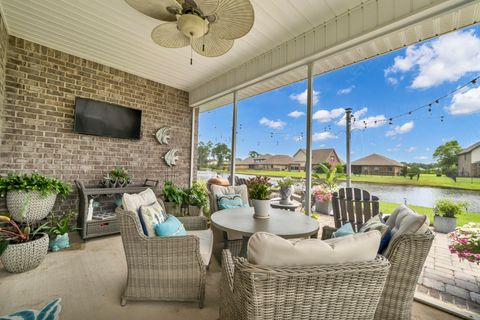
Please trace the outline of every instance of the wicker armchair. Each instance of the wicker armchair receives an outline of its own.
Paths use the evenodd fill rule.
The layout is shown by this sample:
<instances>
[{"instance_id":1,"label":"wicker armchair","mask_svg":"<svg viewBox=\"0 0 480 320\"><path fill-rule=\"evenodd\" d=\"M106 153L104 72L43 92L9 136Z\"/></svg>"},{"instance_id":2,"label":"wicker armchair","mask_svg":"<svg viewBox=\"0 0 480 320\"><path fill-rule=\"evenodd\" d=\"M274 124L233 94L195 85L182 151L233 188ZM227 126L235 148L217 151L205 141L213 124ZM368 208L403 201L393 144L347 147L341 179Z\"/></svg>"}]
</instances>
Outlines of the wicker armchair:
<instances>
[{"instance_id":1,"label":"wicker armchair","mask_svg":"<svg viewBox=\"0 0 480 320\"><path fill-rule=\"evenodd\" d=\"M233 258L228 250L223 250L222 264L220 320L237 320L302 319L372 319L374 314L384 286L390 264L384 257L378 256L375 260L361 263L350 263L338 265L331 265L296 267L270 267L250 264L246 259L238 257Z\"/></svg>"},{"instance_id":2,"label":"wicker armchair","mask_svg":"<svg viewBox=\"0 0 480 320\"><path fill-rule=\"evenodd\" d=\"M127 284L121 299L121 305L125 306L128 300L150 300L173 301L199 301L199 308L203 307L205 292L206 268L200 252L200 239L196 236L192 235L173 237L148 237L143 234L137 214L133 212L117 209L116 213L119 219L121 235L125 253L128 271ZM182 222L187 230L203 230L208 228L206 217L178 217Z\"/></svg>"},{"instance_id":3,"label":"wicker armchair","mask_svg":"<svg viewBox=\"0 0 480 320\"><path fill-rule=\"evenodd\" d=\"M431 247L434 237L432 232L429 230L424 234L405 234L401 235L392 241L390 250L385 257L391 264L390 271L387 278L386 284L376 311L375 319L381 320L385 319L406 320L411 320L411 309L418 280ZM331 227L325 226L322 233L322 239L328 239L336 229Z\"/></svg>"},{"instance_id":4,"label":"wicker armchair","mask_svg":"<svg viewBox=\"0 0 480 320\"><path fill-rule=\"evenodd\" d=\"M213 254L220 263L221 259L222 249L229 249L234 256L240 255L243 243L243 238L235 238L231 239L227 233L220 230L212 226L212 230L214 235L214 243ZM207 196L209 197L210 213L212 214L219 210L217 205L217 201L216 197L210 189ZM232 188L237 188L235 187L229 187Z\"/></svg>"}]
</instances>

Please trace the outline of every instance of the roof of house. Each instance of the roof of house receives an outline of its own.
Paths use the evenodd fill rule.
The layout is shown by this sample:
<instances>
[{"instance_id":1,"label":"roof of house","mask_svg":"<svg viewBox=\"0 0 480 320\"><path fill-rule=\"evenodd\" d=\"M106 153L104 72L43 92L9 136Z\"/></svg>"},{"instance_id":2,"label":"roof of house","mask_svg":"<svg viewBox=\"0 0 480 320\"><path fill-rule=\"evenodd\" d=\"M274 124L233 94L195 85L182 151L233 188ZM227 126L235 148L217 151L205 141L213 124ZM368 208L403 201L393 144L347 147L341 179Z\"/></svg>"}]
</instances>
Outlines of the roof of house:
<instances>
[{"instance_id":1,"label":"roof of house","mask_svg":"<svg viewBox=\"0 0 480 320\"><path fill-rule=\"evenodd\" d=\"M468 153L479 147L480 147L480 141L460 151L458 154L461 154Z\"/></svg>"},{"instance_id":2,"label":"roof of house","mask_svg":"<svg viewBox=\"0 0 480 320\"><path fill-rule=\"evenodd\" d=\"M392 159L386 157L382 155L376 154L372 154L363 158L356 160L352 162L352 165L371 166L391 166L404 167L405 165Z\"/></svg>"},{"instance_id":3,"label":"roof of house","mask_svg":"<svg viewBox=\"0 0 480 320\"><path fill-rule=\"evenodd\" d=\"M262 156L253 158L249 157L237 162L237 164L243 165L260 164L284 165L288 165L297 162L291 156L285 155L264 155ZM264 160L260 162L257 161L260 160Z\"/></svg>"},{"instance_id":4,"label":"roof of house","mask_svg":"<svg viewBox=\"0 0 480 320\"><path fill-rule=\"evenodd\" d=\"M312 162L315 163L319 163L328 162L330 154L333 152L336 154L340 162L343 162L340 158L336 152L334 148L327 148L325 149L316 149L312 150ZM307 149L301 148L296 152L294 156L300 152L300 151L305 153Z\"/></svg>"}]
</instances>

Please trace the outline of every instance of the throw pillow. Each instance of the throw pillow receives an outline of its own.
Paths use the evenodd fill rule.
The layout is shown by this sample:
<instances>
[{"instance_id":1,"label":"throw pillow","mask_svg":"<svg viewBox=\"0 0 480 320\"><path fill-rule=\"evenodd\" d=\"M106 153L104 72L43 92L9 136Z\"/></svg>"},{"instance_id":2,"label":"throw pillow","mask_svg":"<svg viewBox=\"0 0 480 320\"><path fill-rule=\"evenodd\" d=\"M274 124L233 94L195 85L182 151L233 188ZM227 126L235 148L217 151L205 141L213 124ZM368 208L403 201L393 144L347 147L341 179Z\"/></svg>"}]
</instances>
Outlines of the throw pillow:
<instances>
[{"instance_id":1,"label":"throw pillow","mask_svg":"<svg viewBox=\"0 0 480 320\"><path fill-rule=\"evenodd\" d=\"M156 201L150 205L144 205L140 207L139 217L141 217L140 220L143 221L146 231L145 235L153 238L156 234L155 233L154 225L162 223L167 220L168 216L164 211L161 205Z\"/></svg>"},{"instance_id":2,"label":"throw pillow","mask_svg":"<svg viewBox=\"0 0 480 320\"><path fill-rule=\"evenodd\" d=\"M380 241L380 233L375 230L364 233L358 233L351 236L330 239L325 241L318 239L304 239L293 242L272 234L264 232L258 232L253 235L248 242L247 257L249 262L254 264L272 266L302 266L313 265L336 264L370 261L376 257Z\"/></svg>"},{"instance_id":3,"label":"throw pillow","mask_svg":"<svg viewBox=\"0 0 480 320\"><path fill-rule=\"evenodd\" d=\"M427 216L418 214L411 209L405 205L401 205L393 212L386 222L386 223L392 230L392 235L391 240L389 244L386 249L381 254L388 257L393 241L402 234L424 234L428 230L429 226L429 221Z\"/></svg>"},{"instance_id":4,"label":"throw pillow","mask_svg":"<svg viewBox=\"0 0 480 320\"><path fill-rule=\"evenodd\" d=\"M383 221L381 214L379 214L369 219L359 230L359 232L367 232L373 230L378 230L381 234L381 241L379 245L379 248L378 253L382 252L386 247L387 247L392 235L391 230Z\"/></svg>"},{"instance_id":5,"label":"throw pillow","mask_svg":"<svg viewBox=\"0 0 480 320\"><path fill-rule=\"evenodd\" d=\"M350 222L349 222L340 227L337 231L334 232L334 236L335 238L351 235L355 234L352 226Z\"/></svg>"},{"instance_id":6,"label":"throw pillow","mask_svg":"<svg viewBox=\"0 0 480 320\"><path fill-rule=\"evenodd\" d=\"M221 210L226 209L237 208L248 207L248 205L245 205L240 195L238 194L225 194L227 195L219 196L217 198L217 205L220 211Z\"/></svg>"},{"instance_id":7,"label":"throw pillow","mask_svg":"<svg viewBox=\"0 0 480 320\"><path fill-rule=\"evenodd\" d=\"M144 234L148 236L148 231L146 225L140 212L140 207L143 205L150 205L157 201L157 199L153 191L149 188L137 194L130 194L124 193L122 197L122 205L124 210L133 212L138 214L139 221L141 225Z\"/></svg>"},{"instance_id":8,"label":"throw pillow","mask_svg":"<svg viewBox=\"0 0 480 320\"><path fill-rule=\"evenodd\" d=\"M171 215L169 215L167 219L167 220L162 223L157 224L154 226L155 232L156 235L161 237L182 236L186 236L187 234L183 224L175 216Z\"/></svg>"}]
</instances>

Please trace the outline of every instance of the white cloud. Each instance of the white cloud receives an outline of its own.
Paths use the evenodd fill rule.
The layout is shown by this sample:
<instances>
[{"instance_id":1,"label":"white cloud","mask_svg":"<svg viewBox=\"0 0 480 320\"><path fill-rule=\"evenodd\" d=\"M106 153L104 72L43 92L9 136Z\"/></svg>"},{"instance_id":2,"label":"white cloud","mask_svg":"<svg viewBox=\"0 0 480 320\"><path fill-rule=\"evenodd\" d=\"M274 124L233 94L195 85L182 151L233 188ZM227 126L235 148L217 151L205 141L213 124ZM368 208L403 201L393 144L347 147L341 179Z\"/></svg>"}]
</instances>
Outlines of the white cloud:
<instances>
[{"instance_id":1,"label":"white cloud","mask_svg":"<svg viewBox=\"0 0 480 320\"><path fill-rule=\"evenodd\" d=\"M289 98L297 102L304 105L307 105L307 89L301 93L295 94L291 94ZM313 91L313 104L315 105L319 100L319 92L314 90Z\"/></svg>"},{"instance_id":2,"label":"white cloud","mask_svg":"<svg viewBox=\"0 0 480 320\"><path fill-rule=\"evenodd\" d=\"M402 125L396 126L391 130L387 131L385 134L385 136L390 137L400 134L404 134L410 131L414 128L414 121L411 121L407 122Z\"/></svg>"},{"instance_id":3,"label":"white cloud","mask_svg":"<svg viewBox=\"0 0 480 320\"><path fill-rule=\"evenodd\" d=\"M475 72L480 71L480 39L475 34L473 30L468 31L459 31L442 36L430 42L420 45L407 47L405 56L397 56L394 60L394 64L385 70L385 75L387 79L394 73L403 73L411 71L417 72L411 84L411 88L427 88L439 85L447 81L450 82L456 81L469 72Z\"/></svg>"},{"instance_id":4,"label":"white cloud","mask_svg":"<svg viewBox=\"0 0 480 320\"><path fill-rule=\"evenodd\" d=\"M338 138L337 136L333 134L329 131L324 131L326 132L314 133L312 138L314 142L315 141L323 141L331 139L335 139Z\"/></svg>"},{"instance_id":5,"label":"white cloud","mask_svg":"<svg viewBox=\"0 0 480 320\"><path fill-rule=\"evenodd\" d=\"M301 116L305 115L305 113L301 111L296 110L291 112L287 115L294 118L297 118Z\"/></svg>"},{"instance_id":6,"label":"white cloud","mask_svg":"<svg viewBox=\"0 0 480 320\"><path fill-rule=\"evenodd\" d=\"M337 109L327 110L322 109L317 111L313 114L313 118L314 120L318 120L320 122L329 122L343 115L345 111L343 108L335 108Z\"/></svg>"},{"instance_id":7,"label":"white cloud","mask_svg":"<svg viewBox=\"0 0 480 320\"><path fill-rule=\"evenodd\" d=\"M430 158L426 156L418 156L413 158L416 160L421 160L419 161L427 160Z\"/></svg>"},{"instance_id":8,"label":"white cloud","mask_svg":"<svg viewBox=\"0 0 480 320\"><path fill-rule=\"evenodd\" d=\"M265 117L262 117L259 122L261 124L273 129L282 129L286 124L286 123L280 120L274 121L275 120L271 120Z\"/></svg>"},{"instance_id":9,"label":"white cloud","mask_svg":"<svg viewBox=\"0 0 480 320\"><path fill-rule=\"evenodd\" d=\"M399 81L397 78L389 76L389 77L386 78L387 82L392 85L396 85L400 82Z\"/></svg>"},{"instance_id":10,"label":"white cloud","mask_svg":"<svg viewBox=\"0 0 480 320\"><path fill-rule=\"evenodd\" d=\"M464 115L476 113L480 112L480 87L476 87L462 92L456 92L452 98L451 104L445 108L447 112L453 115Z\"/></svg>"},{"instance_id":11,"label":"white cloud","mask_svg":"<svg viewBox=\"0 0 480 320\"><path fill-rule=\"evenodd\" d=\"M297 142L299 142L303 140L303 136L299 135L297 135L293 137L293 140Z\"/></svg>"},{"instance_id":12,"label":"white cloud","mask_svg":"<svg viewBox=\"0 0 480 320\"><path fill-rule=\"evenodd\" d=\"M355 118L355 121L352 120L352 129L365 129L365 123L367 123L367 128L374 128L382 126L386 124L386 119L384 115L369 116L362 118L368 111L368 107L365 107L353 113L353 117ZM345 114L337 123L337 125L342 126L346 125Z\"/></svg>"},{"instance_id":13,"label":"white cloud","mask_svg":"<svg viewBox=\"0 0 480 320\"><path fill-rule=\"evenodd\" d=\"M351 93L351 92L355 87L355 85L352 85L346 88L339 89L337 92L338 95L343 95Z\"/></svg>"},{"instance_id":14,"label":"white cloud","mask_svg":"<svg viewBox=\"0 0 480 320\"><path fill-rule=\"evenodd\" d=\"M407 153L411 153L415 151L416 151L417 148L412 146L413 147L410 147L405 150Z\"/></svg>"},{"instance_id":15,"label":"white cloud","mask_svg":"<svg viewBox=\"0 0 480 320\"><path fill-rule=\"evenodd\" d=\"M400 151L401 146L402 146L401 144L397 144L394 148L391 148L387 149L387 151L392 152L396 152Z\"/></svg>"}]
</instances>

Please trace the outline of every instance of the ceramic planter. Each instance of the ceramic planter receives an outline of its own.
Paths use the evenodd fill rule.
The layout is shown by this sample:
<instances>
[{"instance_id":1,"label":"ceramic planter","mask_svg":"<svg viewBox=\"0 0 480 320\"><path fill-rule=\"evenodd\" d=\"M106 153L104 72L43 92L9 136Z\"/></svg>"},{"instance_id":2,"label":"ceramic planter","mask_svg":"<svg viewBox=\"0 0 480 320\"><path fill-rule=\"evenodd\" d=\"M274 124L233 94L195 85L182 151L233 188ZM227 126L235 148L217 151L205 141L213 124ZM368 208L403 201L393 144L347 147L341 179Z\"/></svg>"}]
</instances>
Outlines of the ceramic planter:
<instances>
[{"instance_id":1,"label":"ceramic planter","mask_svg":"<svg viewBox=\"0 0 480 320\"><path fill-rule=\"evenodd\" d=\"M54 239L50 239L49 244L49 249L54 252L70 247L69 240L69 235L70 234L66 233L62 235L57 235Z\"/></svg>"},{"instance_id":2,"label":"ceramic planter","mask_svg":"<svg viewBox=\"0 0 480 320\"><path fill-rule=\"evenodd\" d=\"M332 202L330 201L316 201L315 204L315 212L317 213L326 214L330 215L332 211Z\"/></svg>"},{"instance_id":3,"label":"ceramic planter","mask_svg":"<svg viewBox=\"0 0 480 320\"><path fill-rule=\"evenodd\" d=\"M45 257L48 251L49 239L48 235L42 233L39 238L28 242L16 244L10 244L6 249L0 258L1 261L8 272L17 273L25 272L38 267Z\"/></svg>"},{"instance_id":4,"label":"ceramic planter","mask_svg":"<svg viewBox=\"0 0 480 320\"><path fill-rule=\"evenodd\" d=\"M254 217L257 218L262 219L266 219L270 217L269 213L270 209L270 200L261 200L251 199L254 210Z\"/></svg>"},{"instance_id":5,"label":"ceramic planter","mask_svg":"<svg viewBox=\"0 0 480 320\"><path fill-rule=\"evenodd\" d=\"M18 222L25 222L27 221L31 223L44 219L52 209L55 203L56 198L56 194L45 196L37 191L24 192L18 191L7 191L6 200L7 207L12 217L12 219ZM21 216L23 211L25 211L25 215Z\"/></svg>"},{"instance_id":6,"label":"ceramic planter","mask_svg":"<svg viewBox=\"0 0 480 320\"><path fill-rule=\"evenodd\" d=\"M203 208L196 206L189 205L188 212L189 212L189 216L201 216L203 212Z\"/></svg>"},{"instance_id":7,"label":"ceramic planter","mask_svg":"<svg viewBox=\"0 0 480 320\"><path fill-rule=\"evenodd\" d=\"M436 215L434 217L434 229L436 232L443 233L448 233L454 231L456 227L456 218L444 217Z\"/></svg>"},{"instance_id":8,"label":"ceramic planter","mask_svg":"<svg viewBox=\"0 0 480 320\"><path fill-rule=\"evenodd\" d=\"M280 193L281 199L279 203L283 205L288 205L292 204L291 197L293 193L293 186L281 186L280 189Z\"/></svg>"}]
</instances>

